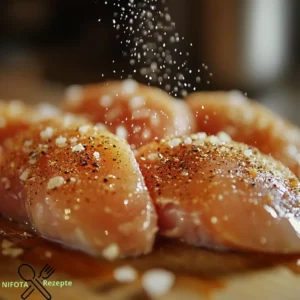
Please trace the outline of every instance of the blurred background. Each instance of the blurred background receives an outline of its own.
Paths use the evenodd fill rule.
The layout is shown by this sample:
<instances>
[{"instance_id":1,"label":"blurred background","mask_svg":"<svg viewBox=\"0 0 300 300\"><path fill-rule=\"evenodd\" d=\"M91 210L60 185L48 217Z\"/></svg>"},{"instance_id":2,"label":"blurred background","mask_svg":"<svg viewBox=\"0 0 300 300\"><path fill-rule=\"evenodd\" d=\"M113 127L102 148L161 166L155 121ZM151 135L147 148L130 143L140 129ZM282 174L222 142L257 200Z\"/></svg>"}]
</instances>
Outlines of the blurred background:
<instances>
[{"instance_id":1,"label":"blurred background","mask_svg":"<svg viewBox=\"0 0 300 300\"><path fill-rule=\"evenodd\" d=\"M292 121L300 125L299 113L300 109L300 1L296 0L170 0L166 2L173 20L180 35L185 37L186 45L182 43L182 51L188 51L190 42L194 45L189 60L192 69L199 69L205 64L213 75L209 80L209 85L205 79L197 86L197 90L239 89L249 96L258 100ZM119 77L112 71L115 69L130 73L131 68L127 58L122 55L123 46L117 38L112 23L115 8L112 4L115 0L0 0L0 99L19 99L34 103L41 101L57 102L61 99L63 90L67 85L96 82ZM142 77L137 74L135 79L143 81Z\"/></svg>"}]
</instances>

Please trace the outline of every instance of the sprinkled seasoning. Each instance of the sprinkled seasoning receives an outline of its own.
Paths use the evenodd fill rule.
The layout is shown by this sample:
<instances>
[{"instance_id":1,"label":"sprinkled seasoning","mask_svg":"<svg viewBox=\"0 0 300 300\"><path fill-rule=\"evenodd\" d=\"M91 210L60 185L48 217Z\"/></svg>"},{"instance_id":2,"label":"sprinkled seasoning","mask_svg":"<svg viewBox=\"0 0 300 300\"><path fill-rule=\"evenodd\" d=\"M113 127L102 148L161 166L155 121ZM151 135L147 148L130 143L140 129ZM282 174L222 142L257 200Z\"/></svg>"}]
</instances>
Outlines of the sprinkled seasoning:
<instances>
[{"instance_id":1,"label":"sprinkled seasoning","mask_svg":"<svg viewBox=\"0 0 300 300\"><path fill-rule=\"evenodd\" d=\"M138 72L141 75L148 85L158 85L170 94L176 97L183 97L187 95L189 91L194 91L201 81L200 72L207 78L206 83L210 85L210 79L213 75L208 69L208 65L202 64L201 68L190 68L195 64L190 60L191 51L194 51L192 43L188 43L177 31L175 22L173 21L165 0L159 1L151 1L147 0L122 2L122 0L106 1L105 4L115 7L112 24L117 33L117 39L120 39L120 43L123 47L123 56L128 60L130 68L128 79L124 84L121 93L129 95L135 93L137 87L135 83L132 79ZM113 74L120 73L120 79L124 79L124 70L117 70L113 69ZM125 35L127 38L121 40Z\"/></svg>"}]
</instances>

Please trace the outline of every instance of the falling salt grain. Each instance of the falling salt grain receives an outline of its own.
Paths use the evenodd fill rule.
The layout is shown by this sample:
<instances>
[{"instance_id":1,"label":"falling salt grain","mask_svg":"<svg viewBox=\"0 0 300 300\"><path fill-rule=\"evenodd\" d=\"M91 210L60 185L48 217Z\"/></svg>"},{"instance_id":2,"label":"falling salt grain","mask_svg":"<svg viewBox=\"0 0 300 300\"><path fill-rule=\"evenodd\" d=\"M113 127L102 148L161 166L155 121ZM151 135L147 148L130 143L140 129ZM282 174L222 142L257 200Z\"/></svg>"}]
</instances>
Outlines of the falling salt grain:
<instances>
[{"instance_id":1,"label":"falling salt grain","mask_svg":"<svg viewBox=\"0 0 300 300\"><path fill-rule=\"evenodd\" d=\"M165 295L170 291L173 286L175 282L175 275L172 273L168 271L161 269L152 269L143 274L142 279L142 285L147 294L151 297L159 297Z\"/></svg>"},{"instance_id":2,"label":"falling salt grain","mask_svg":"<svg viewBox=\"0 0 300 300\"><path fill-rule=\"evenodd\" d=\"M119 257L120 252L119 248L117 244L111 244L102 251L102 254L104 258L111 261L112 260L114 260Z\"/></svg>"},{"instance_id":3,"label":"falling salt grain","mask_svg":"<svg viewBox=\"0 0 300 300\"><path fill-rule=\"evenodd\" d=\"M63 177L59 176L57 176L52 178L51 178L48 183L47 186L47 190L52 190L57 188L63 185L65 181Z\"/></svg>"},{"instance_id":4,"label":"falling salt grain","mask_svg":"<svg viewBox=\"0 0 300 300\"><path fill-rule=\"evenodd\" d=\"M124 267L120 267L114 270L114 278L119 282L123 283L127 283L132 282L136 280L138 275L136 270L130 266L122 266Z\"/></svg>"}]
</instances>

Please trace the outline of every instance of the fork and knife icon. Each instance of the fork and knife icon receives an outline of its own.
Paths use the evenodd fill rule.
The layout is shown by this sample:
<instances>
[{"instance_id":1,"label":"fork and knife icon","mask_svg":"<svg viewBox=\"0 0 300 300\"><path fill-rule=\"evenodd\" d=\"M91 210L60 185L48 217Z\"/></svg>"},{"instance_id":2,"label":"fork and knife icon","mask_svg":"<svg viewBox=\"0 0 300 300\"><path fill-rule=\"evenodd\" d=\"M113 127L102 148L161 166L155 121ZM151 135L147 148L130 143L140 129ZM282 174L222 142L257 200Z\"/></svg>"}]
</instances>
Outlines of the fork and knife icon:
<instances>
[{"instance_id":1,"label":"fork and knife icon","mask_svg":"<svg viewBox=\"0 0 300 300\"><path fill-rule=\"evenodd\" d=\"M18 272L19 274L22 279L27 282L30 283L29 287L22 293L21 297L22 299L26 299L36 290L38 290L43 297L48 300L52 300L52 297L39 280L45 280L49 278L55 271L50 265L46 264L42 270L40 272L38 278L36 278L36 274L35 271L30 265L26 264L23 264L19 267Z\"/></svg>"}]
</instances>

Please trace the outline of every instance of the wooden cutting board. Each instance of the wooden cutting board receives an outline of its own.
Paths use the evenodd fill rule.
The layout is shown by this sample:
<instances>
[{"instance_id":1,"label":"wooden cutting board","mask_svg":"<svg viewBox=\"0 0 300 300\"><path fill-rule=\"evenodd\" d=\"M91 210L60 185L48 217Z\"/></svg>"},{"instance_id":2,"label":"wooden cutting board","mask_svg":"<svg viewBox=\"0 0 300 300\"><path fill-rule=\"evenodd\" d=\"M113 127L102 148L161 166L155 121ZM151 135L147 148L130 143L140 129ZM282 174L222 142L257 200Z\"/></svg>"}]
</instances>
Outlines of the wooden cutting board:
<instances>
[{"instance_id":1,"label":"wooden cutting board","mask_svg":"<svg viewBox=\"0 0 300 300\"><path fill-rule=\"evenodd\" d=\"M139 279L131 284L121 284L115 281L112 271L119 266L128 265L133 266L141 274L146 270L154 268L165 268L175 273L176 277L175 285L168 295L158 299L212 299L220 300L247 299L270 299L274 300L291 299L300 299L300 256L277 256L258 254L217 253L212 251L187 246L164 240L158 240L154 250L150 255L134 259L129 259L111 263L90 257L81 253L63 248L59 245L46 241L29 232L25 227L0 218L0 242L1 246L0 263L0 300L10 300L21 299L21 295L26 288L21 286L9 288L2 286L11 282L24 282L17 273L20 265L26 263L33 267L38 273L47 263L55 269L55 273L51 277L51 281L71 281L73 286L63 287L46 287L53 299L65 300L72 299L90 299L146 300L150 298L143 289ZM31 300L46 299L35 290L28 299Z\"/></svg>"}]
</instances>

